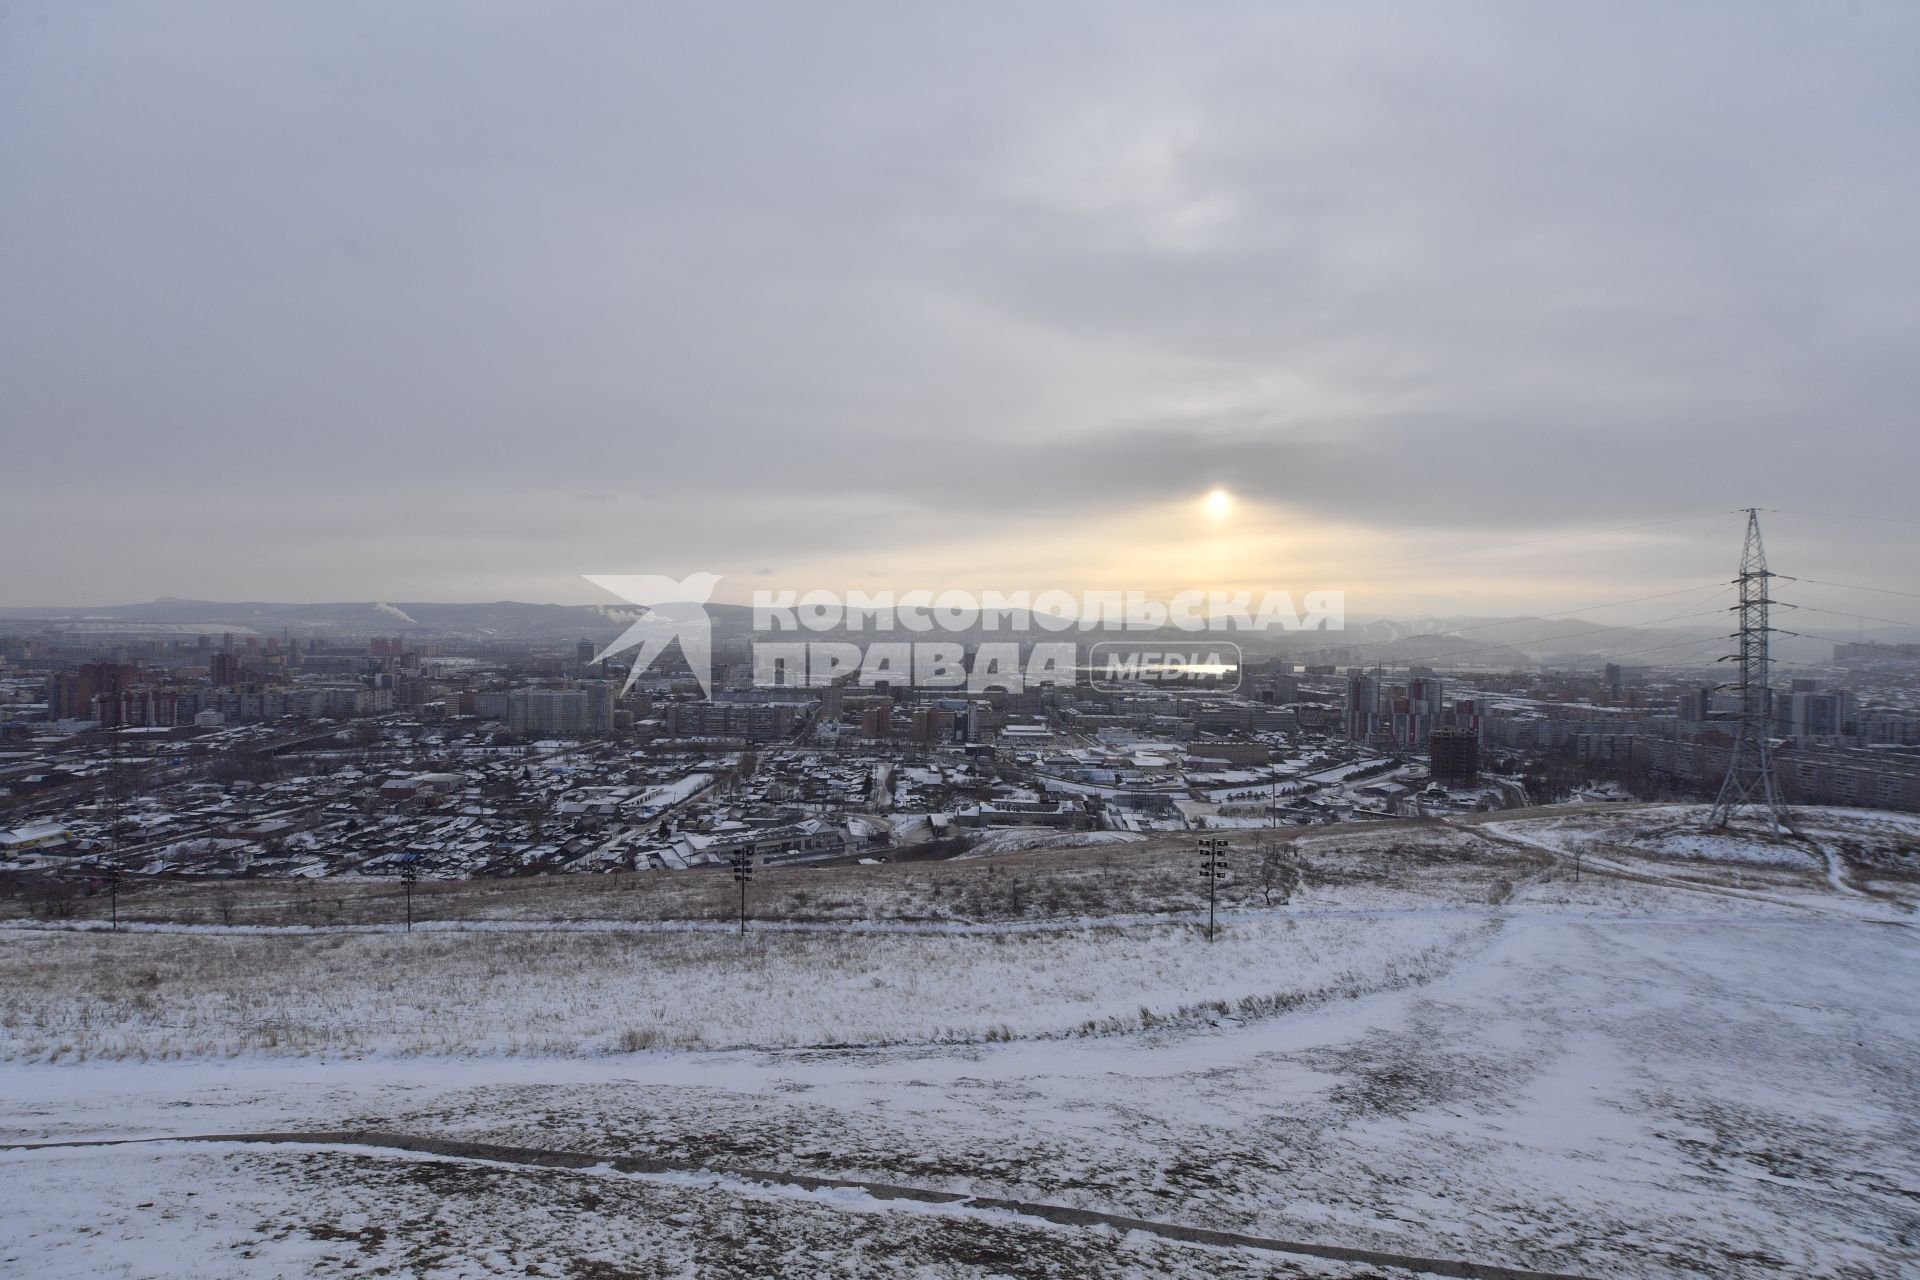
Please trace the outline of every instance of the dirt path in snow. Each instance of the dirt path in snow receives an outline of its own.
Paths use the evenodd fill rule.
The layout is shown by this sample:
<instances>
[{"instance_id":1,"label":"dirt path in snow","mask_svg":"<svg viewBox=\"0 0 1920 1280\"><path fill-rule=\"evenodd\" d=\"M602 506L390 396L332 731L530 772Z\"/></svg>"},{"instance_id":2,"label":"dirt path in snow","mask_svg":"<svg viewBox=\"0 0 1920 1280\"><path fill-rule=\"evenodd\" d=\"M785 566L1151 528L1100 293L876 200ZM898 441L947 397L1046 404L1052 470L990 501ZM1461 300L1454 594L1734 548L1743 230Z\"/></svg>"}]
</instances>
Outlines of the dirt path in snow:
<instances>
[{"instance_id":1,"label":"dirt path in snow","mask_svg":"<svg viewBox=\"0 0 1920 1280\"><path fill-rule=\"evenodd\" d=\"M1737 900L1758 901L1787 908L1806 909L1805 904L1756 891L1708 884L1653 872L1634 871L1602 855L1586 854L1576 857L1547 843L1521 833L1491 829L1500 819L1492 823L1461 824L1456 829L1469 833L1489 843L1512 849L1523 849L1545 858L1548 865L1577 866L1581 873L1663 888L1680 890Z\"/></svg>"},{"instance_id":2,"label":"dirt path in snow","mask_svg":"<svg viewBox=\"0 0 1920 1280\"><path fill-rule=\"evenodd\" d=\"M1143 1232L1170 1240L1213 1247L1250 1250L1409 1270L1459 1280L1589 1280L1579 1275L1256 1236L1125 1216L1058 1204L960 1193L905 1185L812 1176L790 1172L721 1167L686 1161L504 1145L373 1131L295 1131L0 1144L0 1150L32 1150L130 1146L175 1143L288 1145L398 1152L522 1167L632 1175L703 1175L802 1194L828 1190L854 1191L885 1201L1003 1213L1069 1226Z\"/></svg>"}]
</instances>

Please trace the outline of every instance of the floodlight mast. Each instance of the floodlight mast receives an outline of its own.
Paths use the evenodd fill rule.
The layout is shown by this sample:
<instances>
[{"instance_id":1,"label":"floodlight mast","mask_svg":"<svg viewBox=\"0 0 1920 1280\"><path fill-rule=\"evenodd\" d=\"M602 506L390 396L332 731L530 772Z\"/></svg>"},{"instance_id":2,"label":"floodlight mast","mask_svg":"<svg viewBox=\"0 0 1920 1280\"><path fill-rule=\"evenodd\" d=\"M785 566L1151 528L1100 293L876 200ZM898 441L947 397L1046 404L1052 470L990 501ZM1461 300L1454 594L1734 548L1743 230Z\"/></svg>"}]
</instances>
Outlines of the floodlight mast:
<instances>
[{"instance_id":1,"label":"floodlight mast","mask_svg":"<svg viewBox=\"0 0 1920 1280\"><path fill-rule=\"evenodd\" d=\"M1199 846L1202 854L1201 875L1207 884L1208 896L1207 940L1211 943L1216 938L1216 906L1218 882L1225 873L1225 858L1229 848L1228 842L1224 837L1211 836L1200 839Z\"/></svg>"},{"instance_id":2,"label":"floodlight mast","mask_svg":"<svg viewBox=\"0 0 1920 1280\"><path fill-rule=\"evenodd\" d=\"M418 854L408 853L401 858L399 873L404 886L405 906L405 931L410 933L413 922L413 890L418 877Z\"/></svg>"},{"instance_id":3,"label":"floodlight mast","mask_svg":"<svg viewBox=\"0 0 1920 1280\"><path fill-rule=\"evenodd\" d=\"M747 888L753 876L753 861L751 852L745 849L735 851L730 860L734 879L738 887L738 923L739 933L744 936L746 929Z\"/></svg>"}]
</instances>

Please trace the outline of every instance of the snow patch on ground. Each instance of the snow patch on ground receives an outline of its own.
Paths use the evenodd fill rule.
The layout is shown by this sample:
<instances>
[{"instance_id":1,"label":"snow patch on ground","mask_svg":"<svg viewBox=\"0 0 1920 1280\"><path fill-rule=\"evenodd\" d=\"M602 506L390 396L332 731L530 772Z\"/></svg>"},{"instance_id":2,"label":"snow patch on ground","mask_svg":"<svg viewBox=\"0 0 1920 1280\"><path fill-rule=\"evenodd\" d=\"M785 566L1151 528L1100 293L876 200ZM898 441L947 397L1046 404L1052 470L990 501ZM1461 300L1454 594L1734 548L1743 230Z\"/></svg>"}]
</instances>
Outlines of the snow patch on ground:
<instances>
[{"instance_id":1,"label":"snow patch on ground","mask_svg":"<svg viewBox=\"0 0 1920 1280\"><path fill-rule=\"evenodd\" d=\"M996 829L988 832L973 845L964 857L978 857L1026 851L1080 848L1139 842L1145 838L1139 834L1124 832L1067 832L1027 829Z\"/></svg>"}]
</instances>

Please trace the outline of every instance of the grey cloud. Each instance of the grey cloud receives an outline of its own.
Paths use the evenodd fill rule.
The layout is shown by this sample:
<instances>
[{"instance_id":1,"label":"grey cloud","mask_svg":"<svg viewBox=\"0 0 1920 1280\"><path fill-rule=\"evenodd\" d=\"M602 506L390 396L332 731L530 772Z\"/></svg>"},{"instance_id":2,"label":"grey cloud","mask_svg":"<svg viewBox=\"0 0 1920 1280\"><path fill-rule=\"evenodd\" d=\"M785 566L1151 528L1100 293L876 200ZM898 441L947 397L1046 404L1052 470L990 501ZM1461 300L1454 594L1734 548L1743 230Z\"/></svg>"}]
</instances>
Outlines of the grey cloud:
<instances>
[{"instance_id":1,"label":"grey cloud","mask_svg":"<svg viewBox=\"0 0 1920 1280\"><path fill-rule=\"evenodd\" d=\"M478 550L522 584L572 574L584 549L753 565L858 547L882 502L897 537L934 537L958 520L1047 511L1063 521L1226 483L1313 515L1392 529L1545 530L1754 502L1818 510L1893 509L1910 491L1920 292L1920 33L1910 6L1177 6L490 7L454 5L55 9L43 25L0 17L0 402L8 430L3 531L11 544L85 506L94 534L56 541L4 586L8 604L169 594L440 597L470 581ZM1810 559L1856 556L1856 529L1808 528ZM182 515L188 492L219 518Z\"/></svg>"}]
</instances>

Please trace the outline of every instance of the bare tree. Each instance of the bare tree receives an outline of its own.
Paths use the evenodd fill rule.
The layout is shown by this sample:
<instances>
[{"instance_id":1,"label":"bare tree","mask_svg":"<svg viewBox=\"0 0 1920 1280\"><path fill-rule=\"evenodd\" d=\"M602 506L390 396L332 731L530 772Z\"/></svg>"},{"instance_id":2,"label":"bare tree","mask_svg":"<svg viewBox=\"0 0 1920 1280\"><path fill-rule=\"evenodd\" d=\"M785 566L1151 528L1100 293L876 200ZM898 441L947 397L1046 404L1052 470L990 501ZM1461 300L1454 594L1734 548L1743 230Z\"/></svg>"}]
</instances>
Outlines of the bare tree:
<instances>
[{"instance_id":1,"label":"bare tree","mask_svg":"<svg viewBox=\"0 0 1920 1280\"><path fill-rule=\"evenodd\" d=\"M1259 881L1265 905L1272 907L1275 891L1280 894L1282 905L1289 901L1300 880L1300 873L1284 856L1283 845L1264 841L1259 847Z\"/></svg>"},{"instance_id":2,"label":"bare tree","mask_svg":"<svg viewBox=\"0 0 1920 1280\"><path fill-rule=\"evenodd\" d=\"M63 877L40 875L27 893L35 914L43 918L62 919L72 918L78 910L79 890L72 882Z\"/></svg>"}]
</instances>

